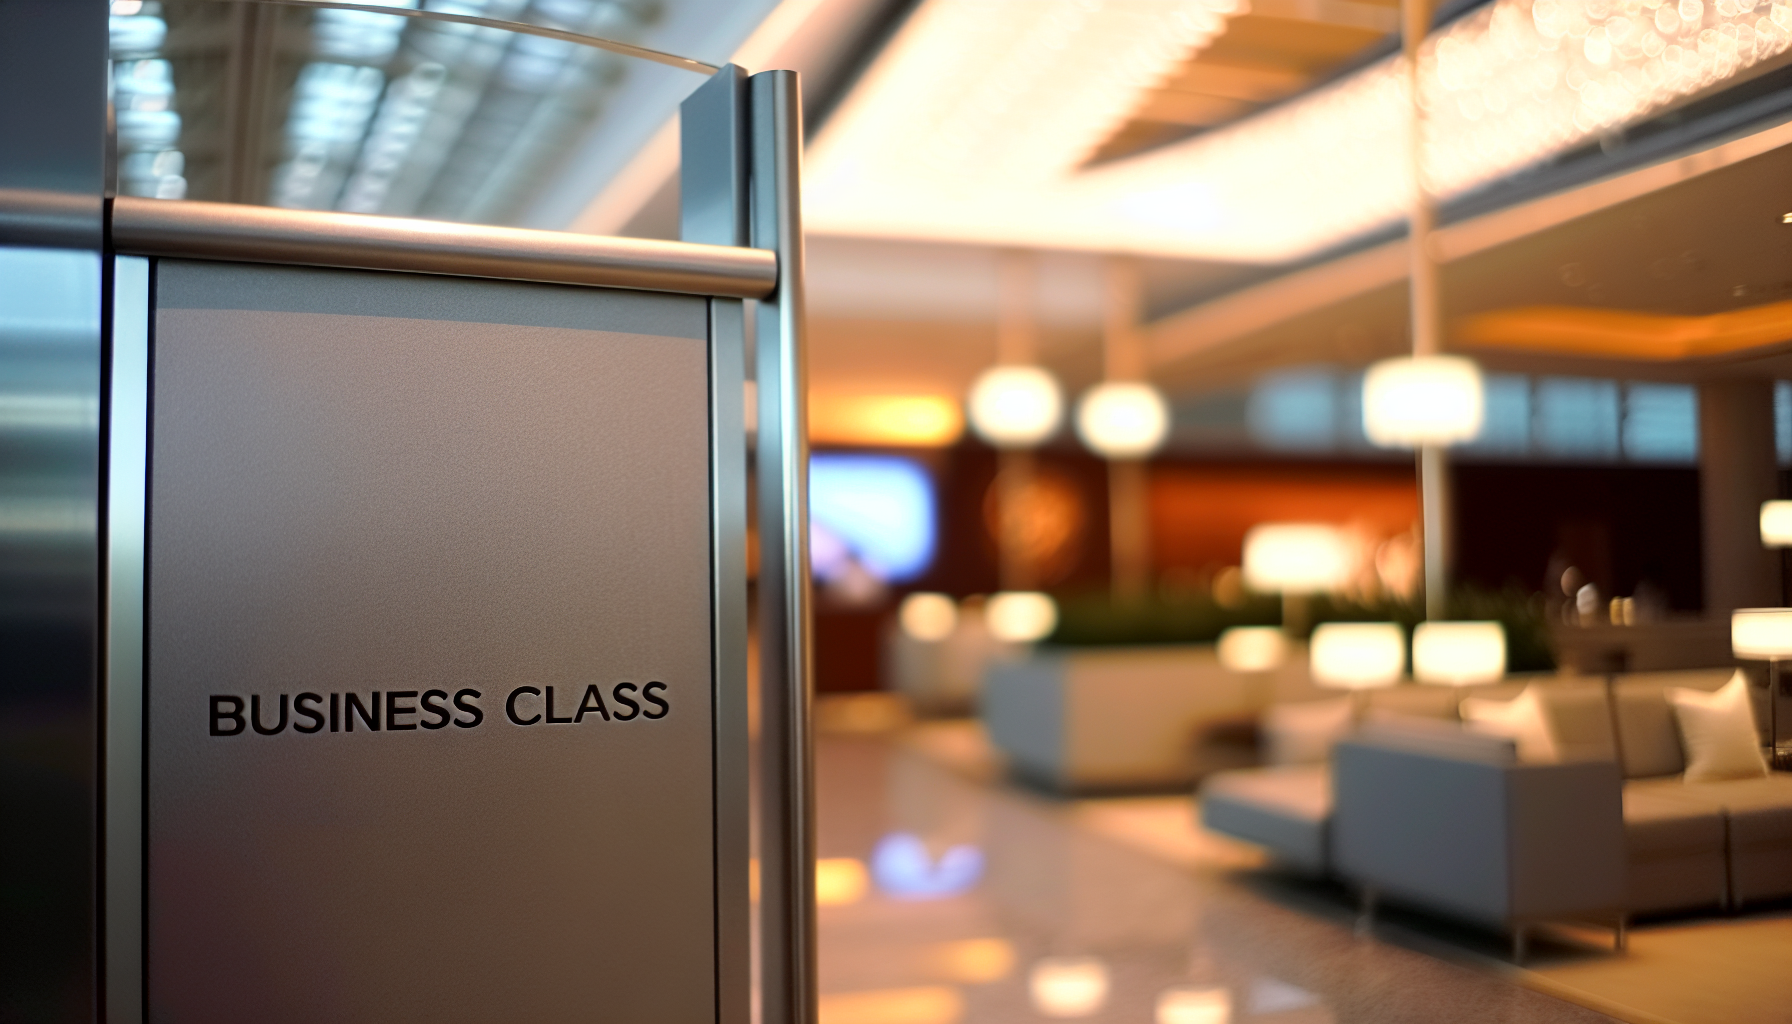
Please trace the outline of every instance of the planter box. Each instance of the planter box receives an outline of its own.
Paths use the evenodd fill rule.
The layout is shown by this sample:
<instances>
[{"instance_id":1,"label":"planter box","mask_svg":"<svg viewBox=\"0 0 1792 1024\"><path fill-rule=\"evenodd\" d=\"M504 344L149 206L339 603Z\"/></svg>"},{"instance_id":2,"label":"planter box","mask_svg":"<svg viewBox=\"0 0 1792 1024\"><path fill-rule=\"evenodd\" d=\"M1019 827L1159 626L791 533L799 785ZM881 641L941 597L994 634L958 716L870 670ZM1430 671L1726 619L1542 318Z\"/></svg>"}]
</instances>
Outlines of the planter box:
<instances>
[{"instance_id":1,"label":"planter box","mask_svg":"<svg viewBox=\"0 0 1792 1024\"><path fill-rule=\"evenodd\" d=\"M1255 727L1258 716L1278 696L1309 692L1304 656L1294 655L1278 672L1256 676L1239 675L1221 667L1211 644L1128 648L1041 649L1024 658L990 663L983 678L982 715L991 739L1007 755L1011 769L1024 780L1062 793L1184 789L1209 772L1256 761Z\"/></svg>"}]
</instances>

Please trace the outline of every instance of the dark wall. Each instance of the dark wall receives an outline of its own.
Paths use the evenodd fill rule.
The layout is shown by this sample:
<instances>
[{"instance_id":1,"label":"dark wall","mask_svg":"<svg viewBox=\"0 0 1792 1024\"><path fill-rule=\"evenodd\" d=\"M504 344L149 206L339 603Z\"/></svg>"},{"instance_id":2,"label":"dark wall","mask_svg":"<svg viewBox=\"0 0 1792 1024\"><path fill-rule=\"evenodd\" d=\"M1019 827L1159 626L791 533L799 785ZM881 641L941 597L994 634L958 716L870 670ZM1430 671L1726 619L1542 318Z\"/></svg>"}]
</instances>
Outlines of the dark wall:
<instances>
[{"instance_id":1,"label":"dark wall","mask_svg":"<svg viewBox=\"0 0 1792 1024\"><path fill-rule=\"evenodd\" d=\"M903 595L918 591L938 591L958 597L990 593L1000 588L996 546L987 524L985 502L998 470L998 452L972 439L948 448L894 452L914 458L928 468L935 481L940 508L938 547L933 564L924 575L893 588L887 601L873 608L846 608L830 601L824 590L818 590L815 638L816 681L819 692L876 690L884 687L880 658L882 632ZM1109 568L1105 464L1073 447L1036 453L1037 470L1072 488L1079 495L1084 523L1062 567L1044 584L1052 588L1085 588L1105 585Z\"/></svg>"},{"instance_id":2,"label":"dark wall","mask_svg":"<svg viewBox=\"0 0 1792 1024\"><path fill-rule=\"evenodd\" d=\"M1697 468L1582 465L1459 464L1453 467L1456 533L1455 568L1457 579L1496 588L1512 584L1532 591L1543 590L1553 556L1580 569L1607 596L1629 596L1645 578L1666 591L1671 609L1691 612L1703 608L1699 476Z\"/></svg>"},{"instance_id":3,"label":"dark wall","mask_svg":"<svg viewBox=\"0 0 1792 1024\"><path fill-rule=\"evenodd\" d=\"M1629 596L1644 578L1663 588L1674 611L1697 611L1702 605L1698 479L1697 469L1598 465L1456 464L1452 469L1456 502L1456 578L1494 589L1510 585L1540 591L1553 556L1585 572L1606 596ZM1362 499L1365 513L1379 509L1390 533L1399 526L1402 490L1413 487L1409 463L1268 460L1160 459L1153 462L1154 547L1160 572L1202 568L1178 552L1207 551L1219 535L1229 545L1216 564L1236 561L1235 517L1245 510L1257 518L1338 518L1341 502ZM885 604L849 610L818 599L816 646L818 688L824 692L881 688L880 639L901 595L920 589L962 596L998 590L996 549L986 520L985 499L997 471L997 453L971 440L947 449L912 454L933 471L941 503L940 544L935 563L925 576L893 590ZM1038 466L1075 486L1087 516L1073 560L1046 588L1065 592L1105 587L1109 570L1105 465L1093 456L1069 448L1038 453ZM1212 492L1212 502L1190 502L1194 492Z\"/></svg>"}]
</instances>

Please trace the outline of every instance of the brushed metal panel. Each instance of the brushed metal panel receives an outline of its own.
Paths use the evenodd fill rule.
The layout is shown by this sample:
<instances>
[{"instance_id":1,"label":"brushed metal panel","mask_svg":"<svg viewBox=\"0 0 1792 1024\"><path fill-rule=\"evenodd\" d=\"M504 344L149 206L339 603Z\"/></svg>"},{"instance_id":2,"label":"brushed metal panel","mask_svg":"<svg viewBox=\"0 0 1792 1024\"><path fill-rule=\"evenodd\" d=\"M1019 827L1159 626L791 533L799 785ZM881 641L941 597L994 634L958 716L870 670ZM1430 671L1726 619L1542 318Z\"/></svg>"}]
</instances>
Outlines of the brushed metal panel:
<instances>
[{"instance_id":1,"label":"brushed metal panel","mask_svg":"<svg viewBox=\"0 0 1792 1024\"><path fill-rule=\"evenodd\" d=\"M144 604L148 453L150 262L142 257L114 256L113 261L112 340L106 470L104 721L103 877L105 897L103 924L105 1019L108 1024L140 1024L143 1018L143 904Z\"/></svg>"},{"instance_id":2,"label":"brushed metal panel","mask_svg":"<svg viewBox=\"0 0 1792 1024\"><path fill-rule=\"evenodd\" d=\"M149 986L151 1020L376 1021L715 1020L716 1012L711 720L712 620L707 303L701 299L391 275L161 262L154 348L149 603ZM261 694L263 725L277 722L277 694L416 691L478 689L478 727L296 733L297 715L276 735L209 736L209 696ZM664 718L518 726L506 720L506 696L519 687L556 688L556 714L570 717L586 684L666 682ZM275 305L296 295L358 313L177 308L242 286L247 272ZM489 309L482 322L427 318L415 304L429 294L456 311L477 295ZM584 304L583 328L561 325L565 303ZM659 331L638 317L643 297L659 308ZM544 701L525 695L518 717L542 714Z\"/></svg>"},{"instance_id":3,"label":"brushed metal panel","mask_svg":"<svg viewBox=\"0 0 1792 1024\"><path fill-rule=\"evenodd\" d=\"M771 291L777 280L776 256L760 249L648 239L636 239L381 216L283 209L228 203L156 200L120 196L114 201L110 233L118 252L141 255L428 273L757 299ZM8 194L0 194L0 225L8 217L45 216L30 202L18 214L8 214Z\"/></svg>"}]
</instances>

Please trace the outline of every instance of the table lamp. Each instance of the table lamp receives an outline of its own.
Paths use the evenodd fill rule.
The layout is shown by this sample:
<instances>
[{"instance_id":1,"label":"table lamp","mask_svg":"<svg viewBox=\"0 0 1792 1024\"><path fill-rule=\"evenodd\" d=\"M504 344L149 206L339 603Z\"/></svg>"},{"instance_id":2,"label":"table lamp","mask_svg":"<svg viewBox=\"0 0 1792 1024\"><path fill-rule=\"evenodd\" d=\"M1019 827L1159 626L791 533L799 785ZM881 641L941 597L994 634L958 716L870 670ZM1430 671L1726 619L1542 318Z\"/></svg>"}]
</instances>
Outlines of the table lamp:
<instances>
[{"instance_id":1,"label":"table lamp","mask_svg":"<svg viewBox=\"0 0 1792 1024\"><path fill-rule=\"evenodd\" d=\"M1390 686L1399 681L1403 673L1406 653L1405 634L1399 623L1324 623L1314 629L1310 642L1310 663L1313 680L1318 686L1351 691L1354 711L1360 717L1367 690Z\"/></svg>"},{"instance_id":2,"label":"table lamp","mask_svg":"<svg viewBox=\"0 0 1792 1024\"><path fill-rule=\"evenodd\" d=\"M1769 500L1760 505L1759 524L1763 547L1774 548L1792 547L1792 501L1784 500Z\"/></svg>"},{"instance_id":3,"label":"table lamp","mask_svg":"<svg viewBox=\"0 0 1792 1024\"><path fill-rule=\"evenodd\" d=\"M1288 643L1283 630L1273 626L1241 626L1227 629L1220 634L1217 643L1217 656L1223 667L1231 671L1241 673L1260 673L1275 669L1285 660Z\"/></svg>"},{"instance_id":4,"label":"table lamp","mask_svg":"<svg viewBox=\"0 0 1792 1024\"><path fill-rule=\"evenodd\" d=\"M1460 715L1460 689L1465 686L1496 682L1504 677L1506 668L1506 641L1502 624L1496 621L1433 621L1417 624L1412 635L1412 664L1414 680L1421 683L1452 687L1452 703Z\"/></svg>"},{"instance_id":5,"label":"table lamp","mask_svg":"<svg viewBox=\"0 0 1792 1024\"><path fill-rule=\"evenodd\" d=\"M1243 576L1247 587L1260 593L1279 593L1283 595L1283 629L1293 636L1303 631L1305 614L1304 600L1307 596L1336 589L1348 580L1355 560L1351 545L1338 526L1320 523L1263 523L1250 528L1243 543Z\"/></svg>"},{"instance_id":6,"label":"table lamp","mask_svg":"<svg viewBox=\"0 0 1792 1024\"><path fill-rule=\"evenodd\" d=\"M1417 682L1458 687L1499 681L1505 676L1507 648L1503 625L1496 621L1422 622L1415 628L1412 639L1413 676Z\"/></svg>"},{"instance_id":7,"label":"table lamp","mask_svg":"<svg viewBox=\"0 0 1792 1024\"><path fill-rule=\"evenodd\" d=\"M1779 680L1778 661L1792 656L1792 608L1736 609L1732 615L1732 649L1736 658L1747 660L1766 660L1769 664L1768 694L1770 766L1776 769L1780 767L1777 721Z\"/></svg>"}]
</instances>

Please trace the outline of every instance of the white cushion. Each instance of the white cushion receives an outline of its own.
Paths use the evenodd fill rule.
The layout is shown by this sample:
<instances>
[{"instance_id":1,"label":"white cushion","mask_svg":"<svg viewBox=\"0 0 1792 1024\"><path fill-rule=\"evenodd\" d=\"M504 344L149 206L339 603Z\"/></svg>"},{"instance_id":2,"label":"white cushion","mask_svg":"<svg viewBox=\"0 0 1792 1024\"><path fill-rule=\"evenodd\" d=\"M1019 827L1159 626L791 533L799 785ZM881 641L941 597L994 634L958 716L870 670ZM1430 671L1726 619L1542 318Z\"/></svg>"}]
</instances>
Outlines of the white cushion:
<instances>
[{"instance_id":1,"label":"white cushion","mask_svg":"<svg viewBox=\"0 0 1792 1024\"><path fill-rule=\"evenodd\" d=\"M1762 753L1746 677L1739 669L1728 684L1714 692L1677 687L1669 688L1666 693L1678 722L1687 761L1683 781L1691 783L1762 777L1769 773Z\"/></svg>"},{"instance_id":2,"label":"white cushion","mask_svg":"<svg viewBox=\"0 0 1792 1024\"><path fill-rule=\"evenodd\" d=\"M1349 696L1340 698L1275 704L1265 713L1262 727L1266 742L1266 760L1273 765L1287 765L1321 763L1328 759L1333 745L1350 732L1353 725L1353 701Z\"/></svg>"},{"instance_id":3,"label":"white cushion","mask_svg":"<svg viewBox=\"0 0 1792 1024\"><path fill-rule=\"evenodd\" d=\"M1461 706L1463 720L1470 729L1490 735L1508 738L1516 742L1519 761L1530 763L1552 763L1559 760L1557 747L1544 710L1541 692L1534 683L1524 689L1516 699L1508 700L1470 697L1463 700Z\"/></svg>"}]
</instances>

